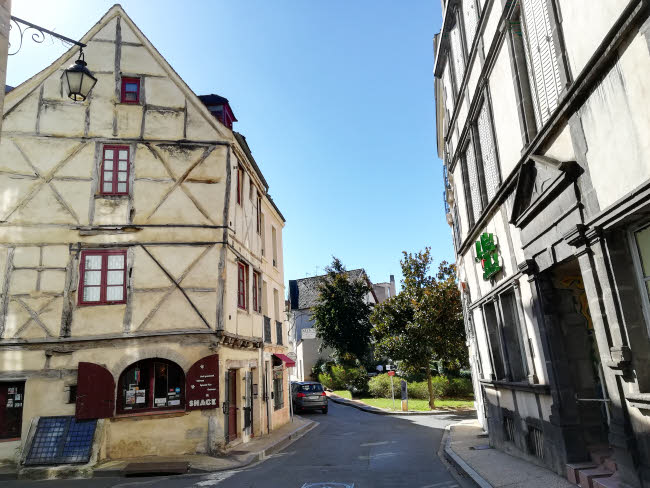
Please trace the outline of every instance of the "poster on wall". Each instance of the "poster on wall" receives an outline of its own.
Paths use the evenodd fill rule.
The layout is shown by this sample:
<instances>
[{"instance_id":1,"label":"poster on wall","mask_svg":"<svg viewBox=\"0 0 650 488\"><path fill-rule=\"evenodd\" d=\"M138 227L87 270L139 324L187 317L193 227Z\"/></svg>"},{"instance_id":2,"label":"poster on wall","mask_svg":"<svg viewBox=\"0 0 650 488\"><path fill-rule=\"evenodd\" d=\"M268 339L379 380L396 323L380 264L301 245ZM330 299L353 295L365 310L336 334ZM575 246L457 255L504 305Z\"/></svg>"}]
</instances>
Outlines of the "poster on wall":
<instances>
[{"instance_id":1,"label":"poster on wall","mask_svg":"<svg viewBox=\"0 0 650 488\"><path fill-rule=\"evenodd\" d=\"M125 395L125 404L128 405L134 405L136 402L136 390L130 389L131 390L126 390Z\"/></svg>"},{"instance_id":2,"label":"poster on wall","mask_svg":"<svg viewBox=\"0 0 650 488\"><path fill-rule=\"evenodd\" d=\"M136 404L144 404L146 401L146 390L137 390L136 393Z\"/></svg>"}]
</instances>

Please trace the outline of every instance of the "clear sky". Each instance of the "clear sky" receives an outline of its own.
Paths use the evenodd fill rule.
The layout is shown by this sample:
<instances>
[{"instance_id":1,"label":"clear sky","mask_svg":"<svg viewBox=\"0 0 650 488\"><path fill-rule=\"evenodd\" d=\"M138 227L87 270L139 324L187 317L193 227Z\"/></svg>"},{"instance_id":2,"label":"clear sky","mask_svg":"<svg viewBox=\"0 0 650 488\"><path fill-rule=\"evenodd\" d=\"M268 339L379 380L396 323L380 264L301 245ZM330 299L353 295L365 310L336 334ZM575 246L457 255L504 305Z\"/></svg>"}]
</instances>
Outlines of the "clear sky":
<instances>
[{"instance_id":1,"label":"clear sky","mask_svg":"<svg viewBox=\"0 0 650 488\"><path fill-rule=\"evenodd\" d=\"M288 221L284 230L285 281L321 273L334 254L350 269L364 267L373 282L387 281L393 273L399 283L401 250L416 251L430 245L435 260L453 260L451 233L444 216L441 164L436 155L432 39L441 26L440 0L216 0L212 1L124 0L121 6L196 94L216 93L228 98L239 121L234 128L246 136L254 155L270 186L270 193ZM99 0L13 0L12 14L72 38L81 38L115 2ZM9 60L7 83L15 86L41 70L66 50L61 44L47 41L39 46L26 38L24 48Z\"/></svg>"}]
</instances>

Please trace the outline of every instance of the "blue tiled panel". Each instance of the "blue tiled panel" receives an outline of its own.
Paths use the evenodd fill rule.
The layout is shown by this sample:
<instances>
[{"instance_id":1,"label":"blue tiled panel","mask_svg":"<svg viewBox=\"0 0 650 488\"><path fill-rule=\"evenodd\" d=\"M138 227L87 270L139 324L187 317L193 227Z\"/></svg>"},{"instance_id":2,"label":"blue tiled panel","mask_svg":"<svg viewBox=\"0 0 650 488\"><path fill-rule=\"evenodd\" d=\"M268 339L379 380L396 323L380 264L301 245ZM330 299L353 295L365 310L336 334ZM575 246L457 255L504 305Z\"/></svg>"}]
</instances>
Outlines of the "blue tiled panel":
<instances>
[{"instance_id":1,"label":"blue tiled panel","mask_svg":"<svg viewBox=\"0 0 650 488\"><path fill-rule=\"evenodd\" d=\"M40 418L32 444L25 465L53 464L82 463L88 462L90 455L96 424L96 420L77 421L71 416L63 417L44 417Z\"/></svg>"}]
</instances>

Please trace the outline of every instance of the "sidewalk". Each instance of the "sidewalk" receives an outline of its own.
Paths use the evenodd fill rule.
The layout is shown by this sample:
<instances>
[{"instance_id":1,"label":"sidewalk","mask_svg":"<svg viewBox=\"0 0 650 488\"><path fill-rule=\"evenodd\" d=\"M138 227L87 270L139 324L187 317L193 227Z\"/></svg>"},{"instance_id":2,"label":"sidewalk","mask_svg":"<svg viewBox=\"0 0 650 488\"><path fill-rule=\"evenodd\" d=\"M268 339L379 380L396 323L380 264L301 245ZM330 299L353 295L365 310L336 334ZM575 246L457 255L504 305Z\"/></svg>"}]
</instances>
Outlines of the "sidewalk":
<instances>
[{"instance_id":1,"label":"sidewalk","mask_svg":"<svg viewBox=\"0 0 650 488\"><path fill-rule=\"evenodd\" d=\"M267 435L254 439L247 443L238 445L227 451L223 456L215 457L207 455L182 455L171 457L150 456L103 461L92 467L85 465L46 466L40 467L13 469L13 473L7 472L7 466L0 479L42 479L65 478L120 477L130 474L153 473L159 474L168 473L202 473L238 469L265 458L287 446L304 435L317 426L318 422L295 415L293 420Z\"/></svg>"},{"instance_id":2,"label":"sidewalk","mask_svg":"<svg viewBox=\"0 0 650 488\"><path fill-rule=\"evenodd\" d=\"M461 473L466 475L480 488L496 488L508 486L508 488L577 488L572 484L568 480L545 468L536 465L493 448L486 448L489 444L488 438L483 436L484 432L476 420L467 420L447 427L443 450L446 459L456 467Z\"/></svg>"},{"instance_id":3,"label":"sidewalk","mask_svg":"<svg viewBox=\"0 0 650 488\"><path fill-rule=\"evenodd\" d=\"M453 413L461 411L464 412L469 412L474 410L472 409L440 409L428 411L405 411L384 409L368 405L360 401L343 398L330 392L325 392L331 401L339 404L348 406L370 413L381 415L417 416L420 415L436 415ZM396 400L396 404L401 404L401 400Z\"/></svg>"}]
</instances>

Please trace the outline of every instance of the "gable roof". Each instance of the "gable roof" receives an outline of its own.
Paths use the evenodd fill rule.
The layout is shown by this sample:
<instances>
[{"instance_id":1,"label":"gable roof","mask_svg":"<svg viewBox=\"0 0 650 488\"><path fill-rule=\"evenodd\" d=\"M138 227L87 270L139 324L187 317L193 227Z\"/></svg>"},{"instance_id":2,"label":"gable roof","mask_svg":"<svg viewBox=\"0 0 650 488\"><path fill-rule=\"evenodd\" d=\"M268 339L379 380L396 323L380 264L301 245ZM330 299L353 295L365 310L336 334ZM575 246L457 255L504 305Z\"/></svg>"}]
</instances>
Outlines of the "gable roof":
<instances>
[{"instance_id":1,"label":"gable roof","mask_svg":"<svg viewBox=\"0 0 650 488\"><path fill-rule=\"evenodd\" d=\"M310 277L289 281L290 302L292 310L301 309L307 309L313 307L318 302L319 292L319 287L326 275ZM349 277L353 281L364 277L369 284L370 282L363 268L352 270L347 272Z\"/></svg>"},{"instance_id":2,"label":"gable roof","mask_svg":"<svg viewBox=\"0 0 650 488\"><path fill-rule=\"evenodd\" d=\"M234 140L230 136L230 131L213 116L199 98L184 81L127 14L120 4L114 4L104 15L79 41L87 45L113 18L120 16L126 23L143 45L150 53L186 97L188 101L202 116L205 121L215 129L217 133L227 139ZM73 63L78 55L80 47L73 44L67 51L51 64L10 91L5 99L4 116L8 115L11 110L36 89L54 72L61 67Z\"/></svg>"}]
</instances>

